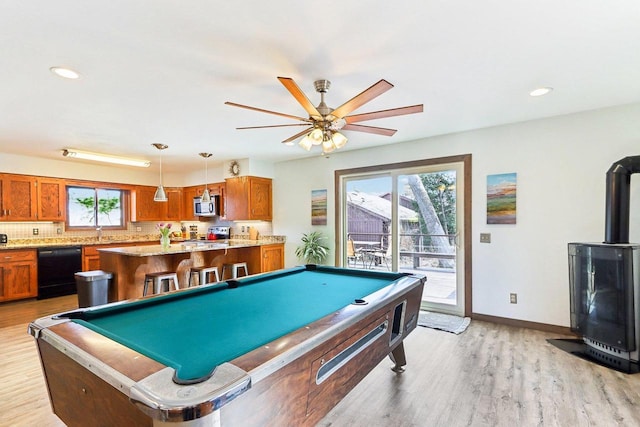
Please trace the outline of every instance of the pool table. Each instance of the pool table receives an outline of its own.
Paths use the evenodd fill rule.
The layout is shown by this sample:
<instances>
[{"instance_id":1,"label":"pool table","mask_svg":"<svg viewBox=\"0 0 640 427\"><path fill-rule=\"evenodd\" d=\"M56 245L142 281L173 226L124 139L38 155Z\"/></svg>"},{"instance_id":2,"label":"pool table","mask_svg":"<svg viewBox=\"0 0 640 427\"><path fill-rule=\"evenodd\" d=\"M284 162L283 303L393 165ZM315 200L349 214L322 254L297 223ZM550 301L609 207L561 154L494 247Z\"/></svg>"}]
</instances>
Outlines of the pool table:
<instances>
[{"instance_id":1,"label":"pool table","mask_svg":"<svg viewBox=\"0 0 640 427\"><path fill-rule=\"evenodd\" d=\"M154 296L77 310L37 319L29 325L29 331L36 341L54 413L69 426L116 425L264 426L269 425L313 426L388 354L394 363L393 370L400 373L406 363L402 340L416 327L425 276L402 273L380 272L308 265L215 284L185 289Z\"/></svg>"}]
</instances>

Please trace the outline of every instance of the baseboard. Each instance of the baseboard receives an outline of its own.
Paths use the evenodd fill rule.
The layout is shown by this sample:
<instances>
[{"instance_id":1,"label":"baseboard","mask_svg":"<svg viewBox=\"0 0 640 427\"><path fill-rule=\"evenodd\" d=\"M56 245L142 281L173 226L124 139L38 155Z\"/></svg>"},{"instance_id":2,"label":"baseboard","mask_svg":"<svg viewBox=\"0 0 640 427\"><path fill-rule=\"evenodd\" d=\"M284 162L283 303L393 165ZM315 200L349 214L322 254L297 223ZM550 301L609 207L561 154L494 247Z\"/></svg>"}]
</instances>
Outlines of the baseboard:
<instances>
[{"instance_id":1,"label":"baseboard","mask_svg":"<svg viewBox=\"0 0 640 427\"><path fill-rule=\"evenodd\" d=\"M534 322L516 319L488 315L475 313L472 313L471 317L473 320L477 320L489 322L511 326L524 328L572 336L576 336L569 327L564 327L556 325Z\"/></svg>"}]
</instances>

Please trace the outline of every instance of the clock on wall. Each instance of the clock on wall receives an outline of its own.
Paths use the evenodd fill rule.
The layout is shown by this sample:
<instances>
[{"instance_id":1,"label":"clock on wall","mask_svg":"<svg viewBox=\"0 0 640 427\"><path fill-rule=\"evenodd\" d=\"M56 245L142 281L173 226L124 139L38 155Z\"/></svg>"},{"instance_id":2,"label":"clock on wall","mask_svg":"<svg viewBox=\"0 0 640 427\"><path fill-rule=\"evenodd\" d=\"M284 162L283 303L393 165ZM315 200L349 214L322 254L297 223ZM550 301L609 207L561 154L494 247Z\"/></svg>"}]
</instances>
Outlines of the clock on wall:
<instances>
[{"instance_id":1,"label":"clock on wall","mask_svg":"<svg viewBox=\"0 0 640 427\"><path fill-rule=\"evenodd\" d=\"M229 171L232 176L238 176L240 172L239 162L235 161L235 160L230 163Z\"/></svg>"}]
</instances>

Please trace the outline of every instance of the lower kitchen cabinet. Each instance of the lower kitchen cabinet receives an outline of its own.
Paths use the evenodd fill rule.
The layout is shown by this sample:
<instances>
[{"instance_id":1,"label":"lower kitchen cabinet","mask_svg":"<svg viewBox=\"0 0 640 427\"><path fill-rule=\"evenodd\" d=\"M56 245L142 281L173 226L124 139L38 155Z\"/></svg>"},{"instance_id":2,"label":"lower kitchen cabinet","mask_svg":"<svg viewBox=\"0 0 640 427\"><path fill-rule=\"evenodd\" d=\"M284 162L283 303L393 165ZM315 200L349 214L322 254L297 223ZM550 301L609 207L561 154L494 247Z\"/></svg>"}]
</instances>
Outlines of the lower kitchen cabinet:
<instances>
[{"instance_id":1,"label":"lower kitchen cabinet","mask_svg":"<svg viewBox=\"0 0 640 427\"><path fill-rule=\"evenodd\" d=\"M273 244L265 245L261 246L261 272L266 272L278 270L284 268L284 244L279 243L277 244Z\"/></svg>"},{"instance_id":2,"label":"lower kitchen cabinet","mask_svg":"<svg viewBox=\"0 0 640 427\"><path fill-rule=\"evenodd\" d=\"M33 249L29 250L6 250L0 251L0 302L35 297L37 296L37 273L36 250Z\"/></svg>"}]
</instances>

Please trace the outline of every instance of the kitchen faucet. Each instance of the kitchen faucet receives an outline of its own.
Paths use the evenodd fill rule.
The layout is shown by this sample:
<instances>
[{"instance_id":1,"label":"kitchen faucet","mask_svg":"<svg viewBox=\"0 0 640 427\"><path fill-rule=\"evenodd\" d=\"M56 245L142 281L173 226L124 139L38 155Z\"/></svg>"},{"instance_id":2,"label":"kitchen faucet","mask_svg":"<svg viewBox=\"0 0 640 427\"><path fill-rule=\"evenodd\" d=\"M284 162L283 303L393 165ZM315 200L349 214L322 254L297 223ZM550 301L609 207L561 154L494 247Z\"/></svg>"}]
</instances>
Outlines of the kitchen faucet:
<instances>
[{"instance_id":1,"label":"kitchen faucet","mask_svg":"<svg viewBox=\"0 0 640 427\"><path fill-rule=\"evenodd\" d=\"M102 236L102 226L96 227L97 235L98 242L101 242Z\"/></svg>"}]
</instances>

